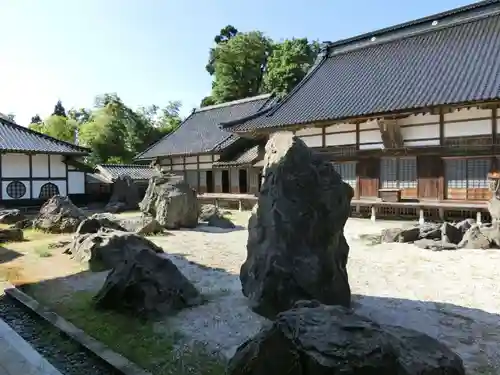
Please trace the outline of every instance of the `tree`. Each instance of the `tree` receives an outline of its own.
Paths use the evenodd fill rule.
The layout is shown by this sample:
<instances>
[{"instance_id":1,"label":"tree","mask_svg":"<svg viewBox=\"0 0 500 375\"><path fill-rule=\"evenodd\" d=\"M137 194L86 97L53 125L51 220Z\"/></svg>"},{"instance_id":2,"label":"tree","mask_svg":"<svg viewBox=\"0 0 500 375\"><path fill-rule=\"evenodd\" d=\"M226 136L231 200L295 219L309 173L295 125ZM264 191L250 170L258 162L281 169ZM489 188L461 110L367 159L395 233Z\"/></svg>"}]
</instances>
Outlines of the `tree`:
<instances>
[{"instance_id":1,"label":"tree","mask_svg":"<svg viewBox=\"0 0 500 375\"><path fill-rule=\"evenodd\" d=\"M92 114L92 111L88 109L84 108L76 109L73 108L68 111L68 118L75 120L78 124L82 124L89 121Z\"/></svg>"},{"instance_id":2,"label":"tree","mask_svg":"<svg viewBox=\"0 0 500 375\"><path fill-rule=\"evenodd\" d=\"M211 96L207 96L203 98L200 104L200 107L204 107L209 106L216 104L216 103L215 99Z\"/></svg>"},{"instance_id":3,"label":"tree","mask_svg":"<svg viewBox=\"0 0 500 375\"><path fill-rule=\"evenodd\" d=\"M76 121L67 118L62 116L54 115L50 115L45 121L37 123L33 123L29 125L29 128L42 133L53 137L57 139L72 143L74 142L75 134L77 129L77 125Z\"/></svg>"},{"instance_id":4,"label":"tree","mask_svg":"<svg viewBox=\"0 0 500 375\"><path fill-rule=\"evenodd\" d=\"M214 41L217 46L226 42L238 34L238 30L232 25L228 25L221 29L219 34L214 37ZM215 65L217 50L216 48L211 48L209 54L209 61L205 68L210 75L213 75L215 71Z\"/></svg>"},{"instance_id":5,"label":"tree","mask_svg":"<svg viewBox=\"0 0 500 375\"><path fill-rule=\"evenodd\" d=\"M40 116L38 115L40 114L37 114L31 118L31 120L30 124L38 124L42 123L42 120Z\"/></svg>"},{"instance_id":6,"label":"tree","mask_svg":"<svg viewBox=\"0 0 500 375\"><path fill-rule=\"evenodd\" d=\"M54 108L52 115L56 116L67 117L66 115L66 111L62 104L63 103L59 100L58 100Z\"/></svg>"},{"instance_id":7,"label":"tree","mask_svg":"<svg viewBox=\"0 0 500 375\"><path fill-rule=\"evenodd\" d=\"M259 94L262 79L266 65L268 56L271 51L271 44L269 39L264 36L261 32L254 31L247 33L240 33L223 43L219 44L216 48L216 53L214 77L212 96L216 104L253 96Z\"/></svg>"},{"instance_id":8,"label":"tree","mask_svg":"<svg viewBox=\"0 0 500 375\"><path fill-rule=\"evenodd\" d=\"M294 88L304 77L313 64L319 51L319 45L317 42L309 43L307 38L286 40L280 43L274 43L272 52L267 61L266 71L263 80L263 91L276 94L278 96L284 96Z\"/></svg>"}]
</instances>

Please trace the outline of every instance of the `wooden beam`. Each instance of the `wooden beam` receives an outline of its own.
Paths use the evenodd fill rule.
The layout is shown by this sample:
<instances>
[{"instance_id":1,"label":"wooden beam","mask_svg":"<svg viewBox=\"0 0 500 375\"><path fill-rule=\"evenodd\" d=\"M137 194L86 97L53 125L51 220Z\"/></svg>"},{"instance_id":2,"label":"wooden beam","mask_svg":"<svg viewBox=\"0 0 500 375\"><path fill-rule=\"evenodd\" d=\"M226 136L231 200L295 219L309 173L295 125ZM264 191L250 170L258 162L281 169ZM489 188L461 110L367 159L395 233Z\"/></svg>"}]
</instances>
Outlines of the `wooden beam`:
<instances>
[{"instance_id":1,"label":"wooden beam","mask_svg":"<svg viewBox=\"0 0 500 375\"><path fill-rule=\"evenodd\" d=\"M402 148L404 147L404 143L400 128L397 122L397 120L393 119L380 119L375 121L377 121L383 143L386 149Z\"/></svg>"}]
</instances>

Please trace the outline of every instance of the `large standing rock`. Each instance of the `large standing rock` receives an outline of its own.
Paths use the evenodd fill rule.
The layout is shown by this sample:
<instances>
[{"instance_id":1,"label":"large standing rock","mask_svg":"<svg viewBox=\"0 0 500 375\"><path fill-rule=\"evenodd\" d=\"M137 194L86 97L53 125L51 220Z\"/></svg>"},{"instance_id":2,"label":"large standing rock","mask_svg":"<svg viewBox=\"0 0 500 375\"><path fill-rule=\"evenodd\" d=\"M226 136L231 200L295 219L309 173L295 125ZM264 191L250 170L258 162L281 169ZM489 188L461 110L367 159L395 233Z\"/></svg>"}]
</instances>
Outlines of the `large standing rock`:
<instances>
[{"instance_id":1,"label":"large standing rock","mask_svg":"<svg viewBox=\"0 0 500 375\"><path fill-rule=\"evenodd\" d=\"M104 285L95 298L98 307L124 312L147 317L170 313L188 307L200 304L202 299L199 293L192 283L188 280L170 260L146 249L135 253L130 252L126 253L125 261L117 265L108 276Z\"/></svg>"},{"instance_id":2,"label":"large standing rock","mask_svg":"<svg viewBox=\"0 0 500 375\"><path fill-rule=\"evenodd\" d=\"M349 306L351 296L346 267L348 257L349 247L344 237L343 230L350 211L350 202L353 196L353 189L347 184L343 182L331 163L325 161L317 154L307 147L303 141L288 131L274 134L266 146L264 179L260 193L257 208L250 218L248 226L247 258L241 268L240 278L244 295L248 297L255 312L272 319L277 313L290 309L297 300L306 299L316 299L326 304L337 304Z\"/></svg>"},{"instance_id":3,"label":"large standing rock","mask_svg":"<svg viewBox=\"0 0 500 375\"><path fill-rule=\"evenodd\" d=\"M0 213L0 223L5 224L15 224L21 221L25 220L25 216L23 215L19 209L10 209L8 210L1 210Z\"/></svg>"},{"instance_id":4,"label":"large standing rock","mask_svg":"<svg viewBox=\"0 0 500 375\"><path fill-rule=\"evenodd\" d=\"M147 191L142 201L139 206L143 213L151 215L164 227L168 229L193 228L198 225L198 217L199 211L196 191L189 186L186 182L177 178L169 176L157 176L150 179Z\"/></svg>"},{"instance_id":5,"label":"large standing rock","mask_svg":"<svg viewBox=\"0 0 500 375\"><path fill-rule=\"evenodd\" d=\"M88 262L89 268L93 271L99 271L111 269L118 265L126 259L131 259L137 253L142 250L148 250L157 253L163 253L162 249L147 239L139 235L134 233L118 231L107 228L100 228L97 233L89 233L76 236L65 253L72 255L73 258L81 262Z\"/></svg>"},{"instance_id":6,"label":"large standing rock","mask_svg":"<svg viewBox=\"0 0 500 375\"><path fill-rule=\"evenodd\" d=\"M227 375L310 375L314 374L331 375L338 374L349 375L464 375L465 371L460 357L438 341L424 334L398 326L379 325L342 307L320 305L313 302L302 302L293 309L280 314L272 325L239 347L228 366Z\"/></svg>"},{"instance_id":7,"label":"large standing rock","mask_svg":"<svg viewBox=\"0 0 500 375\"><path fill-rule=\"evenodd\" d=\"M38 215L33 221L33 226L34 228L53 233L70 233L75 232L78 226L86 217L84 212L73 204L69 198L58 195L52 197L42 206Z\"/></svg>"},{"instance_id":8,"label":"large standing rock","mask_svg":"<svg viewBox=\"0 0 500 375\"><path fill-rule=\"evenodd\" d=\"M126 175L127 176L121 176L114 181L112 189L112 195L109 202L105 207L106 211L114 213L129 210L133 210L137 209L140 201L140 196L138 187L130 176Z\"/></svg>"}]
</instances>

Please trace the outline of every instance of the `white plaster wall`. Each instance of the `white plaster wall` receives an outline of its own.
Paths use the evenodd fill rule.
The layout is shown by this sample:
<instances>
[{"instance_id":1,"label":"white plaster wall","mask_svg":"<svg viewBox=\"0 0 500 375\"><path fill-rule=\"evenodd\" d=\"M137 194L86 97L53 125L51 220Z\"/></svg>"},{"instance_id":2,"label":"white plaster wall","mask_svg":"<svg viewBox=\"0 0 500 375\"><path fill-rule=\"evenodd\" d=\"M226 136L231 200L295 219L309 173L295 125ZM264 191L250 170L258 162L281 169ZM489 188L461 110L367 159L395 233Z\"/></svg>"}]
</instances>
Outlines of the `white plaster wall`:
<instances>
[{"instance_id":1,"label":"white plaster wall","mask_svg":"<svg viewBox=\"0 0 500 375\"><path fill-rule=\"evenodd\" d=\"M384 149L384 147L383 143L375 143L373 144L360 144L359 147L360 150L365 150L380 149Z\"/></svg>"},{"instance_id":2,"label":"white plaster wall","mask_svg":"<svg viewBox=\"0 0 500 375\"><path fill-rule=\"evenodd\" d=\"M316 135L314 136L299 136L306 144L307 146L312 147L322 147L323 145L323 140L322 135Z\"/></svg>"},{"instance_id":3,"label":"white plaster wall","mask_svg":"<svg viewBox=\"0 0 500 375\"><path fill-rule=\"evenodd\" d=\"M360 123L359 126L359 130L380 129L379 128L377 121L367 121L369 122Z\"/></svg>"},{"instance_id":4,"label":"white plaster wall","mask_svg":"<svg viewBox=\"0 0 500 375\"><path fill-rule=\"evenodd\" d=\"M33 181L33 198L36 199L39 197L41 187L45 184L48 183L52 183L57 186L59 190L59 194L62 196L66 196L67 195L66 186L66 181L64 180L52 180L46 179L48 180L39 180Z\"/></svg>"},{"instance_id":5,"label":"white plaster wall","mask_svg":"<svg viewBox=\"0 0 500 375\"><path fill-rule=\"evenodd\" d=\"M406 141L405 139L404 144L406 146L413 146L411 147L420 146L433 146L441 144L439 139L434 139L432 140L420 140Z\"/></svg>"},{"instance_id":6,"label":"white plaster wall","mask_svg":"<svg viewBox=\"0 0 500 375\"><path fill-rule=\"evenodd\" d=\"M185 158L185 162L186 164L189 163L197 163L197 156L190 156Z\"/></svg>"},{"instance_id":7,"label":"white plaster wall","mask_svg":"<svg viewBox=\"0 0 500 375\"><path fill-rule=\"evenodd\" d=\"M38 178L38 177L43 178L48 178L49 176L49 155L47 154L34 154L36 155L32 155L32 176Z\"/></svg>"},{"instance_id":8,"label":"white plaster wall","mask_svg":"<svg viewBox=\"0 0 500 375\"><path fill-rule=\"evenodd\" d=\"M354 132L349 132L351 133L347 133L327 134L325 136L325 142L326 146L347 145L357 144L356 143L356 133Z\"/></svg>"},{"instance_id":9,"label":"white plaster wall","mask_svg":"<svg viewBox=\"0 0 500 375\"><path fill-rule=\"evenodd\" d=\"M186 164L185 167L186 170L196 170L198 169L198 165L196 164Z\"/></svg>"},{"instance_id":10,"label":"white plaster wall","mask_svg":"<svg viewBox=\"0 0 500 375\"><path fill-rule=\"evenodd\" d=\"M439 144L439 124L432 124L430 125L426 125L410 127L401 127L401 134L404 140L407 141L422 139L429 138L437 138Z\"/></svg>"},{"instance_id":11,"label":"white plaster wall","mask_svg":"<svg viewBox=\"0 0 500 375\"><path fill-rule=\"evenodd\" d=\"M305 128L303 129L297 130L295 133L296 136L311 135L321 135L323 130L321 129L323 128Z\"/></svg>"},{"instance_id":12,"label":"white plaster wall","mask_svg":"<svg viewBox=\"0 0 500 375\"><path fill-rule=\"evenodd\" d=\"M214 155L214 161L218 161L220 159L220 155Z\"/></svg>"},{"instance_id":13,"label":"white plaster wall","mask_svg":"<svg viewBox=\"0 0 500 375\"><path fill-rule=\"evenodd\" d=\"M492 109L486 109L472 108L470 109L458 109L450 113L444 114L444 121L447 122L459 120L462 120L487 118L491 119L492 115Z\"/></svg>"},{"instance_id":14,"label":"white plaster wall","mask_svg":"<svg viewBox=\"0 0 500 375\"><path fill-rule=\"evenodd\" d=\"M17 178L30 178L29 156L25 154L8 153L1 156L1 162L2 178L8 178L12 177Z\"/></svg>"},{"instance_id":15,"label":"white plaster wall","mask_svg":"<svg viewBox=\"0 0 500 375\"><path fill-rule=\"evenodd\" d=\"M325 132L328 133L345 132L350 131L354 131L355 133L356 128L355 124L344 123L340 123L338 124L332 125L325 128Z\"/></svg>"},{"instance_id":16,"label":"white plaster wall","mask_svg":"<svg viewBox=\"0 0 500 375\"><path fill-rule=\"evenodd\" d=\"M411 125L422 124L429 124L434 123L439 124L439 115L423 114L419 114L415 115L411 115L407 117L399 119L397 119L397 123L401 126Z\"/></svg>"},{"instance_id":17,"label":"white plaster wall","mask_svg":"<svg viewBox=\"0 0 500 375\"><path fill-rule=\"evenodd\" d=\"M85 192L85 173L83 172L77 172L69 171L68 174L68 194L84 194Z\"/></svg>"},{"instance_id":18,"label":"white plaster wall","mask_svg":"<svg viewBox=\"0 0 500 375\"><path fill-rule=\"evenodd\" d=\"M29 199L31 198L30 189L30 181L24 180L15 180L24 184L26 188L26 192L25 195L19 198L11 198L7 193L7 187L12 180L5 180L7 181L2 181L2 199L6 200L19 199Z\"/></svg>"},{"instance_id":19,"label":"white plaster wall","mask_svg":"<svg viewBox=\"0 0 500 375\"><path fill-rule=\"evenodd\" d=\"M444 137L459 137L479 135L490 135L492 132L492 119L491 118L487 119L477 120L472 120L464 122L453 122L444 124Z\"/></svg>"},{"instance_id":20,"label":"white plaster wall","mask_svg":"<svg viewBox=\"0 0 500 375\"><path fill-rule=\"evenodd\" d=\"M200 171L202 169L212 169L213 163L211 162L209 163L201 163L200 162L199 167Z\"/></svg>"},{"instance_id":21,"label":"white plaster wall","mask_svg":"<svg viewBox=\"0 0 500 375\"><path fill-rule=\"evenodd\" d=\"M210 155L200 155L199 157L199 161L202 162L211 162L212 160L212 156Z\"/></svg>"},{"instance_id":22,"label":"white plaster wall","mask_svg":"<svg viewBox=\"0 0 500 375\"><path fill-rule=\"evenodd\" d=\"M60 178L65 178L66 176L66 165L63 161L64 156L60 155L50 155L50 177L55 178L53 177Z\"/></svg>"},{"instance_id":23,"label":"white plaster wall","mask_svg":"<svg viewBox=\"0 0 500 375\"><path fill-rule=\"evenodd\" d=\"M382 143L382 141L381 134L379 129L375 129L377 130L372 130L364 131L359 133L359 142L361 146L361 144L370 143Z\"/></svg>"},{"instance_id":24,"label":"white plaster wall","mask_svg":"<svg viewBox=\"0 0 500 375\"><path fill-rule=\"evenodd\" d=\"M184 169L184 165L180 164L182 165L173 165L172 168L173 171L183 171Z\"/></svg>"},{"instance_id":25,"label":"white plaster wall","mask_svg":"<svg viewBox=\"0 0 500 375\"><path fill-rule=\"evenodd\" d=\"M175 164L183 164L184 162L184 158L182 157L176 157L172 158L172 163Z\"/></svg>"}]
</instances>

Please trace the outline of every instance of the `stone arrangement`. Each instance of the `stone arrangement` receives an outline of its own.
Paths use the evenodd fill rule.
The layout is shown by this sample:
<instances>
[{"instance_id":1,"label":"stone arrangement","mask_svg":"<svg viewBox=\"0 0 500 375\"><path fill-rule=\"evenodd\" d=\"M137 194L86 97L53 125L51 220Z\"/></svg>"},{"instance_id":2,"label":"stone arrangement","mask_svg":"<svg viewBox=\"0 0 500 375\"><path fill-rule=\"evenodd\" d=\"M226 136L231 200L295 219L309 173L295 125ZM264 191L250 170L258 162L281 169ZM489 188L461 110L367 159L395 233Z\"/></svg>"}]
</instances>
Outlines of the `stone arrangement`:
<instances>
[{"instance_id":1,"label":"stone arrangement","mask_svg":"<svg viewBox=\"0 0 500 375\"><path fill-rule=\"evenodd\" d=\"M240 346L228 364L227 375L291 374L398 375L464 375L465 371L461 358L438 341L424 334L401 327L381 325L348 309L351 297L346 268L349 249L343 233L353 195L352 189L342 181L332 166L290 133L277 133L267 142L264 175L258 203L254 208L248 227L247 258L241 269L242 290L255 312L275 320L272 324ZM438 228L440 233L450 237L453 242L459 240L452 228ZM407 233L386 233L387 237L406 238Z\"/></svg>"},{"instance_id":2,"label":"stone arrangement","mask_svg":"<svg viewBox=\"0 0 500 375\"><path fill-rule=\"evenodd\" d=\"M69 198L57 195L55 195L45 202L41 208L36 218L34 219L32 224L34 228L52 233L74 233L79 225L87 216L82 210L73 204Z\"/></svg>"},{"instance_id":3,"label":"stone arrangement","mask_svg":"<svg viewBox=\"0 0 500 375\"><path fill-rule=\"evenodd\" d=\"M296 301L306 299L315 299L327 304L337 304L349 307L351 295L346 267L349 251L349 247L344 237L343 230L350 211L350 202L353 196L353 189L341 179L331 163L325 161L311 150L302 140L289 133L275 133L266 146L264 176L258 201L248 225L247 257L241 268L240 277L244 294L249 300L254 311L269 318L292 307Z\"/></svg>"},{"instance_id":4,"label":"stone arrangement","mask_svg":"<svg viewBox=\"0 0 500 375\"><path fill-rule=\"evenodd\" d=\"M192 228L198 226L198 219L199 209L196 191L193 189L184 181L168 175L151 177L145 196L138 206L143 213L152 217L163 227L167 229Z\"/></svg>"},{"instance_id":5,"label":"stone arrangement","mask_svg":"<svg viewBox=\"0 0 500 375\"><path fill-rule=\"evenodd\" d=\"M108 212L115 213L122 212L128 210L133 210L137 209L140 201L140 197L139 190L136 184L130 176L119 176L113 183L112 190L112 194L109 202L104 209Z\"/></svg>"}]
</instances>

